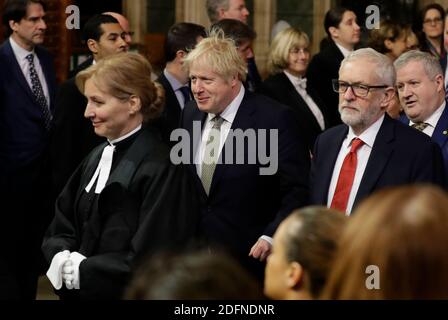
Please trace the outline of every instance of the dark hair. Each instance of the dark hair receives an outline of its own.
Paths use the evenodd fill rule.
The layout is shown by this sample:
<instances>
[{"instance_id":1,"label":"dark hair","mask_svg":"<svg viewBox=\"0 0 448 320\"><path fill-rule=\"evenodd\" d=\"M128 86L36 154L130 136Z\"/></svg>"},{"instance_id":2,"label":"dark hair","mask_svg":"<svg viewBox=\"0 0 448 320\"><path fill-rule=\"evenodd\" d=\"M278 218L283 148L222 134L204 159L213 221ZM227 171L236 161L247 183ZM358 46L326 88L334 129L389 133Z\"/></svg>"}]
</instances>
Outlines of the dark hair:
<instances>
[{"instance_id":1,"label":"dark hair","mask_svg":"<svg viewBox=\"0 0 448 320\"><path fill-rule=\"evenodd\" d=\"M194 48L196 44L196 40L199 36L204 38L207 36L205 28L201 25L193 23L181 22L182 23L177 23L170 27L168 31L167 36L165 42L165 58L167 62L173 61L175 59L177 51L181 50L187 52Z\"/></svg>"},{"instance_id":2,"label":"dark hair","mask_svg":"<svg viewBox=\"0 0 448 320\"><path fill-rule=\"evenodd\" d=\"M434 9L438 11L440 13L442 20L445 18L445 11L441 5L437 3L430 3L423 8L420 13L421 24L424 22L425 17L427 12L432 9ZM421 29L422 25L420 27Z\"/></svg>"},{"instance_id":3,"label":"dark hair","mask_svg":"<svg viewBox=\"0 0 448 320\"><path fill-rule=\"evenodd\" d=\"M251 27L244 23L238 20L232 19L223 19L213 24L210 28L211 32L213 30L220 29L224 32L225 36L230 38L234 40L237 46L241 45L241 43L248 40L253 41L256 37L256 33Z\"/></svg>"},{"instance_id":4,"label":"dark hair","mask_svg":"<svg viewBox=\"0 0 448 320\"><path fill-rule=\"evenodd\" d=\"M9 25L9 21L13 20L15 22L19 22L26 17L28 5L33 4L38 4L42 5L43 9L46 9L44 2L40 0L6 0L3 7L3 12L2 19L3 23L7 28L7 35L12 34L12 30Z\"/></svg>"},{"instance_id":5,"label":"dark hair","mask_svg":"<svg viewBox=\"0 0 448 320\"><path fill-rule=\"evenodd\" d=\"M290 262L296 261L302 265L310 280L310 286L309 291L313 297L318 297L325 284L328 275L331 269L331 265L336 254L337 246L338 241L347 221L347 217L342 213L333 209L317 206L312 206L294 211L287 219L287 223L284 234L285 258Z\"/></svg>"},{"instance_id":6,"label":"dark hair","mask_svg":"<svg viewBox=\"0 0 448 320\"><path fill-rule=\"evenodd\" d=\"M118 20L115 18L109 15L102 14L98 14L93 16L85 23L82 33L82 39L85 41L92 39L98 42L103 33L103 29L101 27L102 24L106 24L113 23L119 24Z\"/></svg>"},{"instance_id":7,"label":"dark hair","mask_svg":"<svg viewBox=\"0 0 448 320\"><path fill-rule=\"evenodd\" d=\"M326 14L324 20L324 27L329 39L331 39L331 35L328 28L332 27L339 28L340 23L342 22L343 16L346 11L350 11L351 10L345 7L337 7L329 10Z\"/></svg>"},{"instance_id":8,"label":"dark hair","mask_svg":"<svg viewBox=\"0 0 448 320\"><path fill-rule=\"evenodd\" d=\"M137 270L128 288L125 299L142 300L203 300L207 299L230 300L263 299L263 294L258 284L234 259L222 254L212 254L203 251L199 252L176 255L166 253L150 257Z\"/></svg>"}]
</instances>

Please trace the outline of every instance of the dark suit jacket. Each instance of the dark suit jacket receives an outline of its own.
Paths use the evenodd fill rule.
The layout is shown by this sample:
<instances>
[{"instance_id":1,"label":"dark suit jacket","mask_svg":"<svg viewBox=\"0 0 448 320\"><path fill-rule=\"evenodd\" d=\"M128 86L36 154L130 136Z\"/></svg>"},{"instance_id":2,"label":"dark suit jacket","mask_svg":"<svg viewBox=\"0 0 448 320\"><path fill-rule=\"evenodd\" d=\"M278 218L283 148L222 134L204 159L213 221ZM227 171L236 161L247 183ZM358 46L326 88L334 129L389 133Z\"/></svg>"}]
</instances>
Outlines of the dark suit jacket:
<instances>
[{"instance_id":1,"label":"dark suit jacket","mask_svg":"<svg viewBox=\"0 0 448 320\"><path fill-rule=\"evenodd\" d=\"M445 186L445 175L442 156L438 145L431 141L429 137L385 115L384 119L374 143L353 207L366 197L375 191L388 186L394 186L417 183L431 183L441 186ZM326 205L329 187L331 180L335 163L342 144L348 133L348 126L340 125L324 132L317 138L315 148L311 172L311 200L313 204Z\"/></svg>"},{"instance_id":2,"label":"dark suit jacket","mask_svg":"<svg viewBox=\"0 0 448 320\"><path fill-rule=\"evenodd\" d=\"M308 86L319 94L331 115L330 122L330 126L334 126L342 123L338 110L338 93L334 92L332 86L332 79L338 79L339 75L338 74L341 63L344 58L342 53L332 40L324 49L313 57L309 65L307 72Z\"/></svg>"},{"instance_id":3,"label":"dark suit jacket","mask_svg":"<svg viewBox=\"0 0 448 320\"><path fill-rule=\"evenodd\" d=\"M0 164L3 169L8 168L18 168L31 162L41 156L47 146L49 138L49 134L45 128L43 114L41 108L36 101L29 85L15 57L8 38L0 47L0 160ZM50 95L50 109L54 114L56 83L55 72L51 55L43 47L36 47L35 52L40 61L49 91Z\"/></svg>"},{"instance_id":4,"label":"dark suit jacket","mask_svg":"<svg viewBox=\"0 0 448 320\"><path fill-rule=\"evenodd\" d=\"M442 155L444 160L445 168L448 175L448 107L445 108L435 128L431 139L439 145L442 151ZM400 118L400 121L409 126L409 120L404 113Z\"/></svg>"},{"instance_id":5,"label":"dark suit jacket","mask_svg":"<svg viewBox=\"0 0 448 320\"><path fill-rule=\"evenodd\" d=\"M87 214L80 209L80 201L87 185L96 169L105 145L100 145L92 151L70 179L56 203L56 215L48 230L42 249L49 264L55 254L63 250L76 251L87 257L80 265L80 290L71 290L71 294L76 294L82 299L121 299L130 275L139 260L149 254L154 254L162 250L183 250L196 235L199 223L199 211L197 201L188 171L184 166L174 166L170 160L168 147L159 139L157 130L145 127L135 140L128 148L111 173L104 189L97 197ZM66 289L58 292L64 296Z\"/></svg>"},{"instance_id":6,"label":"dark suit jacket","mask_svg":"<svg viewBox=\"0 0 448 320\"><path fill-rule=\"evenodd\" d=\"M172 144L170 141L170 135L173 130L179 128L180 124L180 120L182 109L178 101L175 93L171 85L168 80L162 72L157 80L163 87L165 91L165 104L163 112L160 118L157 123L157 125L162 133L163 140L168 144Z\"/></svg>"},{"instance_id":7,"label":"dark suit jacket","mask_svg":"<svg viewBox=\"0 0 448 320\"><path fill-rule=\"evenodd\" d=\"M202 230L211 243L223 247L236 256L246 266L255 273L262 271L263 265L252 258L248 258L249 251L261 235L272 236L280 222L296 208L306 205L308 201L308 182L305 176L309 170L309 155L303 146L291 113L287 108L266 97L246 92L232 125L232 129L278 129L278 152L267 143L266 154L278 153L278 171L273 175L260 175L259 169L264 167L257 158L253 165L247 162L248 146L246 141L243 148L245 157L244 164L217 164L208 197L196 172L196 166L191 164L190 167L202 196ZM199 110L195 102L190 102L186 107L182 115L182 127L187 129L194 141L189 141L196 145L191 148L190 160L192 164L201 138L200 132L194 132L194 121L200 129L206 118L207 114ZM220 157L221 161L225 159L230 141L229 134ZM233 143L233 156L242 156L242 150L236 150L237 143Z\"/></svg>"},{"instance_id":8,"label":"dark suit jacket","mask_svg":"<svg viewBox=\"0 0 448 320\"><path fill-rule=\"evenodd\" d=\"M282 72L271 76L264 81L260 93L264 94L291 108L295 115L301 136L306 145L309 150L313 149L315 140L322 131L315 117L306 103L286 75ZM318 94L312 88L307 88L308 93L319 108L324 116L325 124L325 128L328 128L330 121L330 115Z\"/></svg>"},{"instance_id":9,"label":"dark suit jacket","mask_svg":"<svg viewBox=\"0 0 448 320\"><path fill-rule=\"evenodd\" d=\"M88 59L79 65L74 68L69 74L68 78L72 78L74 77L80 72L86 69L92 65L93 63L93 57L89 57Z\"/></svg>"},{"instance_id":10,"label":"dark suit jacket","mask_svg":"<svg viewBox=\"0 0 448 320\"><path fill-rule=\"evenodd\" d=\"M72 174L81 162L94 147L105 141L105 138L96 135L90 120L85 118L84 114L87 104L87 100L83 94L79 91L75 83L75 78L71 78L61 84L58 93L56 100L57 109L54 115L54 125L53 134L50 146L52 164L52 172L53 196L55 200Z\"/></svg>"},{"instance_id":11,"label":"dark suit jacket","mask_svg":"<svg viewBox=\"0 0 448 320\"><path fill-rule=\"evenodd\" d=\"M35 282L39 268L39 248L44 230L51 215L48 178L49 173L48 148L50 134L45 127L42 109L36 101L29 85L15 57L8 38L0 47L0 200L2 207L2 222L0 226L0 251L2 255L0 262L0 299L31 299L35 288ZM34 50L41 64L50 95L50 110L54 112L54 95L56 88L55 72L51 55L43 48L38 46ZM28 252L26 257L18 252Z\"/></svg>"}]
</instances>

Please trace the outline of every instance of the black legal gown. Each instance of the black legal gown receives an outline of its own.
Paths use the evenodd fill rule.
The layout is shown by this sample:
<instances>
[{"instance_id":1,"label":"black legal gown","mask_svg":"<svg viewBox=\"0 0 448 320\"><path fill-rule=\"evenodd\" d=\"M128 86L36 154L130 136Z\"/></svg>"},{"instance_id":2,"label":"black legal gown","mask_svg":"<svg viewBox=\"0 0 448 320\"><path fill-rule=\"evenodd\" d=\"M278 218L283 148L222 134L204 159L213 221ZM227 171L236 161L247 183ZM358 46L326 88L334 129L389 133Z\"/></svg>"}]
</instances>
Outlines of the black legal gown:
<instances>
[{"instance_id":1,"label":"black legal gown","mask_svg":"<svg viewBox=\"0 0 448 320\"><path fill-rule=\"evenodd\" d=\"M46 259L49 264L56 253L65 250L76 251L87 257L80 263L80 290L66 290L65 286L56 292L64 299L121 299L133 269L142 257L162 251L181 251L194 242L197 234L199 219L197 200L188 170L182 166L175 166L170 162L169 149L160 139L155 129L147 127L116 144L110 176L101 194L95 194L95 184L88 194L85 189L96 169L106 143L95 148L84 160L74 173L56 201L55 216L47 231L42 247Z\"/></svg>"}]
</instances>

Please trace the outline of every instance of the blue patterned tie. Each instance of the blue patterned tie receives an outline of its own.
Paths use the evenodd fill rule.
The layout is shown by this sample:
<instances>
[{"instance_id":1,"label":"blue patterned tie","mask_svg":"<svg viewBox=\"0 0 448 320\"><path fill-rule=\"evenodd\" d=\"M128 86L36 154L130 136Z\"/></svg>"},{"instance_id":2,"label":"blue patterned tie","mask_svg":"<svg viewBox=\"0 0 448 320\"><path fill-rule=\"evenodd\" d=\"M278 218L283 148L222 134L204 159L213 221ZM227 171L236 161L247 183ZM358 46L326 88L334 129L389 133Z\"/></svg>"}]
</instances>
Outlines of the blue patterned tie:
<instances>
[{"instance_id":1,"label":"blue patterned tie","mask_svg":"<svg viewBox=\"0 0 448 320\"><path fill-rule=\"evenodd\" d=\"M46 129L50 131L52 117L51 112L48 106L47 100L46 99L37 73L35 68L34 61L34 54L30 54L25 57L29 63L29 69L32 86L32 91L35 98L42 110Z\"/></svg>"}]
</instances>

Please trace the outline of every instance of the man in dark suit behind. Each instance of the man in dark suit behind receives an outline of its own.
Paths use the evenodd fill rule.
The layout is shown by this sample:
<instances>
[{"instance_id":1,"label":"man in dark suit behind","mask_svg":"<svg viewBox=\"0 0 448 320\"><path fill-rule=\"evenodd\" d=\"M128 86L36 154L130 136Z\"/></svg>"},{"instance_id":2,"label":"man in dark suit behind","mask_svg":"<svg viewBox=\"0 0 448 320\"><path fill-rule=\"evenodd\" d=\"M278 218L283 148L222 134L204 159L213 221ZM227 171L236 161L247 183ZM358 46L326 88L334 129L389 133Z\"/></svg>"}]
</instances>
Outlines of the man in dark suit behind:
<instances>
[{"instance_id":1,"label":"man in dark suit behind","mask_svg":"<svg viewBox=\"0 0 448 320\"><path fill-rule=\"evenodd\" d=\"M312 202L341 210L349 214L362 199L375 191L385 187L417 183L433 183L441 186L445 185L445 174L440 148L427 136L389 117L384 111L394 94L395 72L390 59L372 49L368 48L355 51L343 60L339 74L339 80L334 83L334 88L339 94L339 110L344 124L330 129L320 135L316 141L311 173L311 192Z\"/></svg>"},{"instance_id":2,"label":"man in dark suit behind","mask_svg":"<svg viewBox=\"0 0 448 320\"><path fill-rule=\"evenodd\" d=\"M183 67L183 60L189 50L193 49L199 41L206 37L206 32L203 26L192 23L181 22L170 27L165 42L165 58L167 62L164 70L157 80L163 87L165 91L165 104L163 113L159 122L161 129L164 141L170 144L170 135L173 129L179 128L180 115L186 103L192 99L189 83L188 73Z\"/></svg>"},{"instance_id":3,"label":"man in dark suit behind","mask_svg":"<svg viewBox=\"0 0 448 320\"><path fill-rule=\"evenodd\" d=\"M402 54L394 63L397 74L397 89L401 104L406 114L399 119L404 123L421 131L430 137L440 146L444 160L445 165L445 169L448 169L448 109L446 106L444 82L443 72L440 66L438 59L429 53L413 50Z\"/></svg>"},{"instance_id":4,"label":"man in dark suit behind","mask_svg":"<svg viewBox=\"0 0 448 320\"><path fill-rule=\"evenodd\" d=\"M349 53L353 51L355 46L360 40L360 28L357 22L357 18L354 12L342 7L337 7L327 11L324 22L324 27L328 37L327 45L324 46L320 52L313 57L307 71L308 86L319 93L327 109L331 112L330 127L342 123L338 111L338 97L336 93L332 91L332 80L338 78L338 73L341 62Z\"/></svg>"},{"instance_id":5,"label":"man in dark suit behind","mask_svg":"<svg viewBox=\"0 0 448 320\"><path fill-rule=\"evenodd\" d=\"M294 209L307 204L308 190L306 174L309 170L309 157L301 142L289 109L264 96L253 94L245 90L242 84L246 74L246 64L239 55L232 40L225 38L222 32L203 39L183 62L189 70L192 90L195 100L186 106L182 115L182 127L188 130L192 147L183 160L189 162L201 194L202 218L202 231L209 242L211 248L223 248L231 253L255 275L262 279L264 272L264 265L257 260L264 261L271 251L271 238L280 222ZM263 155L268 155L272 158L266 162ZM172 154L176 153L177 145L172 149Z\"/></svg>"},{"instance_id":6,"label":"man in dark suit behind","mask_svg":"<svg viewBox=\"0 0 448 320\"><path fill-rule=\"evenodd\" d=\"M75 85L75 76L61 84L56 99L56 111L54 115L54 131L51 143L52 175L52 188L53 200L57 197L62 190L71 175L87 154L96 146L105 140L95 134L90 121L84 117L84 112L87 104L87 100ZM90 18L86 23L83 29L83 38L93 56L87 60L75 70L79 72L89 67L94 63L108 56L127 51L129 47L125 41L126 34L116 19L109 15L99 14Z\"/></svg>"},{"instance_id":7,"label":"man in dark suit behind","mask_svg":"<svg viewBox=\"0 0 448 320\"><path fill-rule=\"evenodd\" d=\"M54 95L56 84L55 73L52 58L48 52L40 46L43 42L46 29L44 4L40 1L10 0L5 2L3 10L3 22L7 28L9 37L0 47L0 192L2 208L0 234L0 299L24 299L29 300L35 298L41 259L40 247L45 229L51 218L50 189L48 182L49 167L48 158L48 146L52 124L52 115L54 111Z\"/></svg>"}]
</instances>

